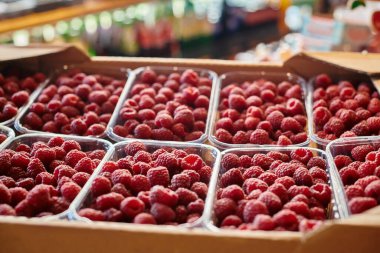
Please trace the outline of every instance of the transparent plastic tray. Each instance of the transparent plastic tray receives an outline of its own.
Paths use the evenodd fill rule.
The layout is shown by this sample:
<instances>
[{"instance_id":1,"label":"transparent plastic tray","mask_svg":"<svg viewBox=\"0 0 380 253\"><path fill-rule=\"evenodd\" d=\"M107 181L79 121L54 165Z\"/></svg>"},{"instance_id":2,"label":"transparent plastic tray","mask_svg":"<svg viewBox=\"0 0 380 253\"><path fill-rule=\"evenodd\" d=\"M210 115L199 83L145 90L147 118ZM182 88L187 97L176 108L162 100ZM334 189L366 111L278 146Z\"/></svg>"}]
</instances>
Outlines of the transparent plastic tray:
<instances>
[{"instance_id":1,"label":"transparent plastic tray","mask_svg":"<svg viewBox=\"0 0 380 253\"><path fill-rule=\"evenodd\" d=\"M213 195L210 191L215 188L216 179L214 171L219 171L220 159L221 158L219 150L214 147L205 144L193 143L168 142L162 143L150 140L138 140L146 145L148 152L153 152L158 149L164 147L189 150L194 154L198 154L213 170L208 187L208 191L205 202L205 207L208 202L212 202L212 197ZM72 203L70 208L71 210L69 219L78 220L92 223L95 221L90 221L89 219L79 216L78 212L79 210L88 206L92 203L93 199L91 195L90 188L93 180L98 175L94 175L88 181L78 196ZM109 160L116 161L124 156L124 148L128 143L135 142L135 139L125 141L114 144L114 152L110 155ZM178 227L204 227L205 225L206 207L201 217L193 223L186 223L178 225ZM96 174L100 174L101 169L96 172ZM132 223L124 223L128 225ZM159 225L163 227L167 225Z\"/></svg>"},{"instance_id":2,"label":"transparent plastic tray","mask_svg":"<svg viewBox=\"0 0 380 253\"><path fill-rule=\"evenodd\" d=\"M305 109L306 116L308 119L308 113L306 101L306 97L307 91L306 84L305 80L298 76L290 73L280 72L248 72L239 71L235 72L229 72L224 74L220 76L218 80L217 85L215 92L215 98L213 102L212 112L212 116L208 131L209 136L208 138L211 143L221 149L238 148L261 147L259 146L274 147L279 147L279 145L271 145L245 144L239 144L225 143L218 140L216 138L214 135L215 131L216 123L219 118L219 112L220 94L222 89L232 83L236 83L240 85L246 81L252 81L262 79L268 80L273 82L277 84L283 81L288 81L293 84L298 84L302 87L304 97L303 102ZM300 147L304 146L308 146L310 139L308 138L305 142L297 144L289 145L292 146ZM309 131L306 129L306 135ZM306 128L308 127L306 123Z\"/></svg>"},{"instance_id":3,"label":"transparent plastic tray","mask_svg":"<svg viewBox=\"0 0 380 253\"><path fill-rule=\"evenodd\" d=\"M1 147L5 145L15 137L15 132L10 128L6 126L0 125L0 132L1 134L5 134L7 136L7 140L6 138L1 144L0 142L0 150L1 148Z\"/></svg>"},{"instance_id":4,"label":"transparent plastic tray","mask_svg":"<svg viewBox=\"0 0 380 253\"><path fill-rule=\"evenodd\" d=\"M340 198L340 191L332 190L336 187L336 183L339 179L336 178L337 174L336 169L329 166L327 159L326 153L323 151L318 149L306 147L305 149L311 150L315 156L319 156L325 159L327 167L326 170L328 177L328 182L331 188L332 192L332 197L331 202L327 209L328 219L338 219L342 217L342 211L336 200ZM223 174L220 170L221 166L218 167L218 170L213 171L214 175L213 176L217 182L214 189L209 189L208 198L212 200L207 202L205 208L205 218L207 222L207 228L211 230L218 231L224 231L215 225L214 208L214 204L216 200L216 191L220 188L219 184L219 180L222 174ZM239 155L245 155L252 156L258 153L267 153L271 151L286 152L290 152L299 148L299 147L260 147L254 148L230 149L226 150L221 153L221 158L226 154L231 153Z\"/></svg>"},{"instance_id":5,"label":"transparent plastic tray","mask_svg":"<svg viewBox=\"0 0 380 253\"><path fill-rule=\"evenodd\" d=\"M13 117L5 121L1 122L0 121L0 125L8 126L9 127L13 127L14 124L17 119L21 115L23 111L27 109L31 103L35 98L41 87L45 86L49 81L49 77L47 77L46 80L39 84L35 90L29 94L29 98L27 103L24 105L18 108L17 114Z\"/></svg>"},{"instance_id":6,"label":"transparent plastic tray","mask_svg":"<svg viewBox=\"0 0 380 253\"><path fill-rule=\"evenodd\" d=\"M119 117L119 113L122 108L125 101L127 99L131 96L129 96L130 91L135 84L138 83L138 80L143 71L147 69L152 69L158 74L163 74L167 75L174 72L181 73L190 68L162 66L162 67L149 66L145 67L141 67L133 71L122 94L116 107L106 131L108 136L113 140L117 142L132 139L119 136L113 130L114 127L120 123L121 123L121 119ZM210 101L209 105L207 118L206 122L205 131L201 137L196 140L186 142L188 143L202 143L206 141L208 134L209 125L210 123L212 114L211 111L212 110L215 97L215 92L217 79L217 75L215 72L205 69L191 68L191 69L197 72L200 77L207 77L211 79L212 83L211 94L209 100Z\"/></svg>"},{"instance_id":7,"label":"transparent plastic tray","mask_svg":"<svg viewBox=\"0 0 380 253\"><path fill-rule=\"evenodd\" d=\"M338 187L335 188L337 196L341 196L338 200L339 205L342 210L343 218L345 218L351 215L351 213L348 205L348 201L344 190L344 186L337 169L334 161L334 157L338 155L350 155L353 148L360 145L366 145L366 144L375 146L376 149L380 148L380 137L376 136L362 137L342 138L332 141L327 145L326 151L330 168L333 168L333 171L336 172L337 184Z\"/></svg>"},{"instance_id":8,"label":"transparent plastic tray","mask_svg":"<svg viewBox=\"0 0 380 253\"><path fill-rule=\"evenodd\" d=\"M83 72L87 74L99 74L109 76L121 80L125 81L124 89L126 86L127 80L129 76L130 70L126 68L100 67L96 66L80 65L66 65L61 68L56 70L55 70L49 80L42 85L36 90L26 106L21 110L15 121L15 128L18 132L23 133L38 133L43 131L34 130L26 128L22 123L24 118L29 111L30 106L36 101L45 88L49 86L50 84L54 84L57 78L62 74L76 72ZM97 136L92 136L101 138L106 136L106 131L102 134ZM73 133L69 135L74 135Z\"/></svg>"},{"instance_id":9,"label":"transparent plastic tray","mask_svg":"<svg viewBox=\"0 0 380 253\"><path fill-rule=\"evenodd\" d=\"M308 85L307 101L308 119L308 124L309 136L311 140L317 144L318 148L325 150L326 150L327 146L331 141L326 139L321 138L316 135L316 131L314 123L313 112L313 107L314 103L313 98L313 93L315 88L314 85L315 77L309 80ZM361 80L352 80L354 83ZM369 83L372 85L374 84ZM332 80L335 81L337 80ZM374 91L376 90L375 88Z\"/></svg>"},{"instance_id":10,"label":"transparent plastic tray","mask_svg":"<svg viewBox=\"0 0 380 253\"><path fill-rule=\"evenodd\" d=\"M43 135L35 133L18 136L9 141L3 146L1 146L1 150L8 149L14 149L18 145L23 143L31 146L34 143L39 141L48 142L50 138L54 137L59 136L67 140L75 140L80 144L83 151L91 151L97 149L101 149L107 151L104 157L98 166L93 173L88 181L90 181L93 176L96 175L106 160L108 160L114 149L113 145L108 141L96 138L88 137L73 136L54 134L48 134L44 133ZM55 220L60 219L67 219L69 213L70 207L67 210L59 214L43 217L34 217L29 219L32 219ZM77 198L84 189L83 187L81 191L78 195Z\"/></svg>"}]
</instances>

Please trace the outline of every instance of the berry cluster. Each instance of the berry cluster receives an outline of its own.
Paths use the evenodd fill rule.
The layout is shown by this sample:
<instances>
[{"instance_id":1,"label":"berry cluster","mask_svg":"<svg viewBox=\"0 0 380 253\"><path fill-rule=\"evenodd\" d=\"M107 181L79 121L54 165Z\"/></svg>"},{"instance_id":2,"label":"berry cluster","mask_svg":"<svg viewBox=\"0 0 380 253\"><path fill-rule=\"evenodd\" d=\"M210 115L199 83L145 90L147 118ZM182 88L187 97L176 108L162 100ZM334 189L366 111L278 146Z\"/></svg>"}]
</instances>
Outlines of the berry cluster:
<instances>
[{"instance_id":1,"label":"berry cluster","mask_svg":"<svg viewBox=\"0 0 380 253\"><path fill-rule=\"evenodd\" d=\"M60 137L53 137L47 143L40 141L34 143L30 146L20 143L15 146L14 150L8 149L0 151L0 215L5 215L33 217L37 217L48 216L61 213L67 209L69 205L77 195L105 154L105 150L96 150L85 152L81 150L81 146L77 141L71 140L65 140Z\"/></svg>"},{"instance_id":2,"label":"berry cluster","mask_svg":"<svg viewBox=\"0 0 380 253\"><path fill-rule=\"evenodd\" d=\"M206 165L201 157L189 150L184 149L164 148L157 149L153 152L149 152L149 148L140 142L132 142L124 147L124 156L118 160L106 162L101 173L92 183L91 192L93 201L89 207L79 210L79 215L95 221L104 221L131 222L141 224L166 224L175 225L188 222L194 222L202 215L212 169Z\"/></svg>"},{"instance_id":3,"label":"berry cluster","mask_svg":"<svg viewBox=\"0 0 380 253\"><path fill-rule=\"evenodd\" d=\"M320 138L328 140L333 140L340 137L347 137L377 135L380 133L380 102L379 95L368 83L360 83L356 88L350 81L341 81L336 85L327 74L322 74L316 77L314 84L316 88L313 93L313 118L316 135Z\"/></svg>"},{"instance_id":4,"label":"berry cluster","mask_svg":"<svg viewBox=\"0 0 380 253\"><path fill-rule=\"evenodd\" d=\"M334 161L344 185L347 198L349 202L348 204L352 214L357 214L380 204L380 149L372 145L360 145L355 147L354 147L348 155L338 155L334 157Z\"/></svg>"},{"instance_id":5,"label":"berry cluster","mask_svg":"<svg viewBox=\"0 0 380 253\"><path fill-rule=\"evenodd\" d=\"M225 143L240 144L245 144L249 143L263 145L267 144L280 145L289 145L302 143L307 140L307 135L305 129L307 121L305 109L303 101L303 92L300 84L295 84L285 81L278 84L263 79L252 82L246 82L239 84L234 83L227 86L221 90L219 107L219 119L216 123L214 135L218 141Z\"/></svg>"},{"instance_id":6,"label":"berry cluster","mask_svg":"<svg viewBox=\"0 0 380 253\"><path fill-rule=\"evenodd\" d=\"M312 150L299 148L289 152L272 151L265 153L257 153L252 156L244 155L239 156L232 153L225 154L222 159L222 168L223 173L220 177L216 200L214 206L214 212L217 225L222 228L245 230L309 231L326 219L326 209L331 201L331 189L328 183L328 177L326 171L326 162L323 158L313 155Z\"/></svg>"},{"instance_id":7,"label":"berry cluster","mask_svg":"<svg viewBox=\"0 0 380 253\"><path fill-rule=\"evenodd\" d=\"M190 69L185 70L182 74L175 72L168 75L159 75L150 69L146 69L141 74L137 83L133 85L129 93L129 97L124 103L122 108L119 113L119 123L115 126L113 130L118 136L130 138L178 141L191 141L199 139L205 131L212 85L212 79L205 77L199 77L198 73Z\"/></svg>"},{"instance_id":8,"label":"berry cluster","mask_svg":"<svg viewBox=\"0 0 380 253\"><path fill-rule=\"evenodd\" d=\"M80 72L71 72L60 75L56 80L55 83L51 84L45 88L43 90L21 121L24 127L28 129L47 132L80 135L87 135L98 136L103 134L114 110L126 82L102 75L90 75Z\"/></svg>"},{"instance_id":9,"label":"berry cluster","mask_svg":"<svg viewBox=\"0 0 380 253\"><path fill-rule=\"evenodd\" d=\"M19 108L27 103L29 99L29 95L46 79L45 75L42 73L37 73L33 75L29 76L23 77L17 71L14 73L10 73L6 75L0 72L0 122L6 121L12 118L17 115Z\"/></svg>"}]
</instances>

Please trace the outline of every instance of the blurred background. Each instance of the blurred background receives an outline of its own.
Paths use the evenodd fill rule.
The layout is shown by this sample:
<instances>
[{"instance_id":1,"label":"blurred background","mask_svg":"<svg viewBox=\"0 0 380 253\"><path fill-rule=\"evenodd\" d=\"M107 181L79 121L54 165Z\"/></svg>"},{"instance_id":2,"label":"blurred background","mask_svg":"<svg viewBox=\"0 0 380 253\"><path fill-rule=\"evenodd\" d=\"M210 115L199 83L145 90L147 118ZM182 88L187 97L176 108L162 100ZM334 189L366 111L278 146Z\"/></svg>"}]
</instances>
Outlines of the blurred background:
<instances>
[{"instance_id":1,"label":"blurred background","mask_svg":"<svg viewBox=\"0 0 380 253\"><path fill-rule=\"evenodd\" d=\"M33 43L55 44L72 43L83 49L91 55L114 56L133 56L232 59L251 62L280 61L302 50L326 51L380 52L380 40L376 31L376 14L380 7L380 2L372 1L360 1L326 0L162 0L158 1L124 0L111 0L105 1L93 0L3 0L0 3L0 44L11 44L23 46Z\"/></svg>"}]
</instances>

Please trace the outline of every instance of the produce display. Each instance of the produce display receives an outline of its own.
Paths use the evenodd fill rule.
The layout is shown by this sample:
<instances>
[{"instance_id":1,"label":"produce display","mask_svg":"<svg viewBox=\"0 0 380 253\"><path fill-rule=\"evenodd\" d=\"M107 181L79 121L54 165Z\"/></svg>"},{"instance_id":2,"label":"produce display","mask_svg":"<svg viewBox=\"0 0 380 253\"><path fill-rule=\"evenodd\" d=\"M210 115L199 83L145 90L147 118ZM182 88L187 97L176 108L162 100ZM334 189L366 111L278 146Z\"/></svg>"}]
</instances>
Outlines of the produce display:
<instances>
[{"instance_id":1,"label":"produce display","mask_svg":"<svg viewBox=\"0 0 380 253\"><path fill-rule=\"evenodd\" d=\"M312 94L313 106L313 113L314 133L318 138L330 141L338 138L360 136L380 135L380 104L379 93L375 90L373 86L363 82L355 86L349 81L343 80L336 83L332 81L331 77L325 74L321 74L316 77L314 81L315 89Z\"/></svg>"},{"instance_id":2,"label":"produce display","mask_svg":"<svg viewBox=\"0 0 380 253\"><path fill-rule=\"evenodd\" d=\"M190 147L181 149L173 147L153 147L137 141L122 146L118 152L118 159L114 161L109 161L105 163L99 176L94 179L90 188L91 202L78 211L79 215L95 221L111 221L144 224L156 224L175 225L194 222L202 215L208 190L208 185L212 171L212 165L199 155L202 148Z\"/></svg>"},{"instance_id":3,"label":"produce display","mask_svg":"<svg viewBox=\"0 0 380 253\"><path fill-rule=\"evenodd\" d=\"M324 156L320 153L317 154L308 148L300 148L289 151L269 151L265 152L245 151L243 155L238 155L233 152L224 154L221 163L221 174L219 180L219 188L216 194L217 198L214 204L214 211L216 219L216 225L222 228L245 230L309 231L320 225L328 216L327 209L331 203L332 193L329 183L329 177L326 171L328 166Z\"/></svg>"},{"instance_id":4,"label":"produce display","mask_svg":"<svg viewBox=\"0 0 380 253\"><path fill-rule=\"evenodd\" d=\"M11 119L13 119L17 115L20 108L25 105L29 101L29 97L32 92L38 88L38 87L46 78L44 74L38 72L34 74L28 75L19 71L19 70L13 69L9 71L0 72L0 123L9 124Z\"/></svg>"},{"instance_id":5,"label":"produce display","mask_svg":"<svg viewBox=\"0 0 380 253\"><path fill-rule=\"evenodd\" d=\"M66 134L93 136L99 136L104 135L105 130L118 101L120 95L125 85L125 80L119 80L112 77L100 74L86 74L78 70L60 74L55 80L51 81L49 85L43 89L34 102L30 105L29 109L20 119L21 127L21 131L26 132L30 130Z\"/></svg>"},{"instance_id":6,"label":"produce display","mask_svg":"<svg viewBox=\"0 0 380 253\"><path fill-rule=\"evenodd\" d=\"M165 71L157 69L144 68L140 73L131 87L127 96L119 113L116 125L113 128L113 132L120 138L131 138L161 140L178 141L202 141L202 136L205 140L205 133L213 81L209 73L202 75L197 71L191 69L187 69L181 72L167 69Z\"/></svg>"},{"instance_id":7,"label":"produce display","mask_svg":"<svg viewBox=\"0 0 380 253\"><path fill-rule=\"evenodd\" d=\"M80 191L106 153L106 148L100 149L97 140L76 141L75 139L57 136L38 141L38 137L25 135L6 148L0 151L0 215L4 215L34 217L41 217L59 214L67 210L70 204Z\"/></svg>"},{"instance_id":8,"label":"produce display","mask_svg":"<svg viewBox=\"0 0 380 253\"><path fill-rule=\"evenodd\" d=\"M218 115L213 135L217 141L228 144L280 145L284 146L305 143L308 139L306 130L307 122L307 117L304 100L305 96L303 89L300 84L290 82L284 80L277 83L264 79L258 79L254 80L248 80L242 83L232 82L227 84L221 88L219 96Z\"/></svg>"}]
</instances>

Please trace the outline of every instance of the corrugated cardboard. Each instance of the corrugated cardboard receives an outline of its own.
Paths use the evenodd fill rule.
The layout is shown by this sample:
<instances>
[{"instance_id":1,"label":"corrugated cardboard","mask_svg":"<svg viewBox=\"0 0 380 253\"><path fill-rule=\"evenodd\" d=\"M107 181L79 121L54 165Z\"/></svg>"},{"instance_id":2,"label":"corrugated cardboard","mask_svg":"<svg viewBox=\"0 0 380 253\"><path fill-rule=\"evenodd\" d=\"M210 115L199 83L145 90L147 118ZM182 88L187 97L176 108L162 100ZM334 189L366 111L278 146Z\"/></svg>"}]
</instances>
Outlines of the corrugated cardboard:
<instances>
[{"instance_id":1,"label":"corrugated cardboard","mask_svg":"<svg viewBox=\"0 0 380 253\"><path fill-rule=\"evenodd\" d=\"M215 252L219 253L232 252L288 253L292 252L301 253L336 253L361 252L365 253L380 252L377 241L380 234L380 206L360 215L353 216L345 220L337 221L328 221L319 229L311 233L304 235L300 233L284 232L244 232L230 231L216 232L199 229L188 230L171 227L148 226L127 224L105 223L83 223L79 222L31 220L14 217L0 217L0 253L21 252L68 252L95 253L99 252L158 253L188 253ZM0 47L0 60L7 60L6 64L15 63L24 65L30 61L36 63L38 68L49 70L58 65L77 63L81 63L85 65L110 66L134 69L138 67L150 65L174 65L179 66L205 68L213 70L220 74L224 72L235 71L292 71L304 77L309 78L321 72L362 80L376 79L380 72L376 66L380 66L380 55L365 56L360 54L332 53L323 54L315 53L301 54L293 57L282 65L274 64L253 64L242 62L215 60L140 58L99 57L90 59L81 52L72 47L50 48L44 49L31 47L20 50L15 56L3 56L11 51Z\"/></svg>"}]
</instances>

